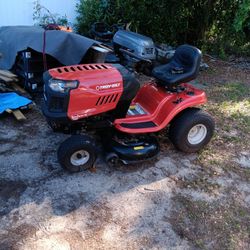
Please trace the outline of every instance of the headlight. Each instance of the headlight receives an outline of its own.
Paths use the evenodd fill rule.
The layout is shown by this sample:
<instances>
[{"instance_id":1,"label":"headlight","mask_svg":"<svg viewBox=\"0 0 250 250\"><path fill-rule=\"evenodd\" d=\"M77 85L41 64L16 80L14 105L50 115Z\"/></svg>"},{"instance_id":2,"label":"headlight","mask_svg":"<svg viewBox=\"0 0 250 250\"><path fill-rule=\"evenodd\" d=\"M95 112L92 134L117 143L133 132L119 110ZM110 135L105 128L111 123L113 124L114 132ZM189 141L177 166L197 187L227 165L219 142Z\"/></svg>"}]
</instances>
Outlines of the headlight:
<instances>
[{"instance_id":1,"label":"headlight","mask_svg":"<svg viewBox=\"0 0 250 250\"><path fill-rule=\"evenodd\" d=\"M56 79L54 79L53 78L49 80L49 87L54 91L62 93L67 93L70 89L74 89L78 87L78 81L74 80L72 81L68 81Z\"/></svg>"}]
</instances>

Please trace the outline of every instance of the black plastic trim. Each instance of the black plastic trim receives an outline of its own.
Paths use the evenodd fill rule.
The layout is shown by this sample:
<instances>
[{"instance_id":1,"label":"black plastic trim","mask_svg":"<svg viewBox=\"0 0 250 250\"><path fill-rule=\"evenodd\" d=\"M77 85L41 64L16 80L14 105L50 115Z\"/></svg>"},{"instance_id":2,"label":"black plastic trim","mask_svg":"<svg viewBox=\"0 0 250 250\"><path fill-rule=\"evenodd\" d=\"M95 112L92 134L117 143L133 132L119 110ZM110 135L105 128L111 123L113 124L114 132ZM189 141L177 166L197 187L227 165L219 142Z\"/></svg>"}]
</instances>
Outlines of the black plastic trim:
<instances>
[{"instance_id":1,"label":"black plastic trim","mask_svg":"<svg viewBox=\"0 0 250 250\"><path fill-rule=\"evenodd\" d=\"M152 122L143 122L139 123L121 123L121 126L125 128L132 128L136 129L147 128L156 127L156 124Z\"/></svg>"}]
</instances>

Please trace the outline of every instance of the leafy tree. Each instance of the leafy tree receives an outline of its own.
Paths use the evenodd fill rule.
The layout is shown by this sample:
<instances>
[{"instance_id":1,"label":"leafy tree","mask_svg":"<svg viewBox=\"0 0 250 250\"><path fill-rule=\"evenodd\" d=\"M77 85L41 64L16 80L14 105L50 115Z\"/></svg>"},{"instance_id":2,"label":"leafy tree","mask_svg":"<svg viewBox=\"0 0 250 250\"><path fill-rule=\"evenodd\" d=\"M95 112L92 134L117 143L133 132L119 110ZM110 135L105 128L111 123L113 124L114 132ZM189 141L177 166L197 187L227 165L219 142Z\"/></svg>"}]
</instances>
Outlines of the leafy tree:
<instances>
[{"instance_id":1,"label":"leafy tree","mask_svg":"<svg viewBox=\"0 0 250 250\"><path fill-rule=\"evenodd\" d=\"M115 23L131 23L132 30L152 37L155 41L168 43L174 45L185 43L190 43L201 47L208 50L223 54L228 51L236 51L247 43L250 36L250 0L181 0L177 1L173 0L81 0L77 6L78 16L78 31L82 34L86 34L90 28L91 24L97 21L103 21L111 25Z\"/></svg>"}]
</instances>

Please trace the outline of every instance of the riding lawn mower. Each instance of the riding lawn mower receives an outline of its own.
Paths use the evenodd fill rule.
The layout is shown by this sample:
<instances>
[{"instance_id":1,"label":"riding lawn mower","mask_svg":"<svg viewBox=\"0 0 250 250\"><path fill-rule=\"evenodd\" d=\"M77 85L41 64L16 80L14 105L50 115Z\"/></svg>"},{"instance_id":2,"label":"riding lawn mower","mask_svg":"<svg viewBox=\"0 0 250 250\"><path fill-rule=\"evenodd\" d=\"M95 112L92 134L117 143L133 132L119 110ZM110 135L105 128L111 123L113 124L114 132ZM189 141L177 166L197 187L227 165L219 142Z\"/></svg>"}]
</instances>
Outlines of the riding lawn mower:
<instances>
[{"instance_id":1,"label":"riding lawn mower","mask_svg":"<svg viewBox=\"0 0 250 250\"><path fill-rule=\"evenodd\" d=\"M167 64L155 67L151 72L156 80L144 83L141 87L134 74L119 64L90 64L69 66L51 69L44 74L44 99L43 112L53 130L59 132L67 133L72 135L62 143L58 150L58 159L61 166L72 172L76 172L90 168L94 165L97 155L97 148L101 145L108 164L114 166L118 164L131 164L151 159L157 156L160 150L160 146L157 139L158 132L168 127L168 134L171 141L177 149L189 153L196 152L203 148L211 139L215 126L213 118L196 106L206 103L207 99L204 91L192 86L189 82L197 77L199 70L201 58L201 52L196 48L189 45L183 45L178 47L172 60Z\"/></svg>"}]
</instances>

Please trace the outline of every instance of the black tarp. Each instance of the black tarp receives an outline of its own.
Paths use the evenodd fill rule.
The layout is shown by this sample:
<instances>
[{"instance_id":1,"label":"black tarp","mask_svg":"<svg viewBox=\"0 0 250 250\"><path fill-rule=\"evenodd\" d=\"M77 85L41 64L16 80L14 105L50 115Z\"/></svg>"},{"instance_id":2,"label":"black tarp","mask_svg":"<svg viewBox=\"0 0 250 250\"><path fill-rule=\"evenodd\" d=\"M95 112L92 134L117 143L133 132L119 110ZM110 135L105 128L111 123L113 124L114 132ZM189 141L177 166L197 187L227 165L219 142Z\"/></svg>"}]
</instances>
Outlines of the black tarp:
<instances>
[{"instance_id":1,"label":"black tarp","mask_svg":"<svg viewBox=\"0 0 250 250\"><path fill-rule=\"evenodd\" d=\"M4 26L0 28L0 53L2 56L0 59L0 68L10 70L15 62L15 60L18 52L30 48L38 52L43 52L44 36L44 29L40 27L32 26ZM97 44L98 42L80 35L73 33L55 30L46 30L46 40L45 53L55 58L64 65L71 65L80 63L80 62L88 50L93 44Z\"/></svg>"}]
</instances>

